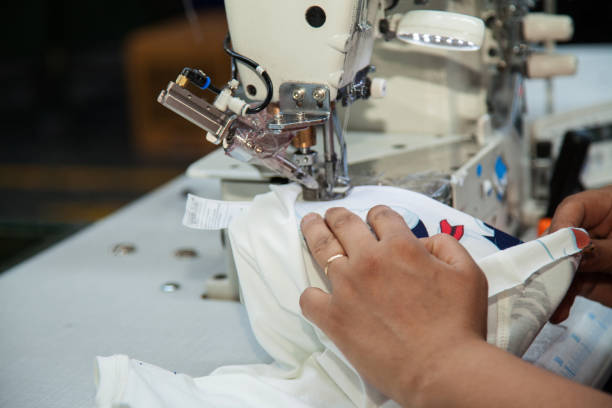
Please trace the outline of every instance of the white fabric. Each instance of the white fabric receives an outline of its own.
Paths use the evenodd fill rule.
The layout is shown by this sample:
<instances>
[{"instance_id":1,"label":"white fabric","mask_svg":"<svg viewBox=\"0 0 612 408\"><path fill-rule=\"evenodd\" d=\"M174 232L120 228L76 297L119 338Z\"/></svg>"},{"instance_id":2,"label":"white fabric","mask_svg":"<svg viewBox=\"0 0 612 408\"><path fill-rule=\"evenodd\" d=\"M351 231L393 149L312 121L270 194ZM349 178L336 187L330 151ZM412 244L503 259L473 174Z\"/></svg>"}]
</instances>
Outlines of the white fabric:
<instances>
[{"instance_id":1,"label":"white fabric","mask_svg":"<svg viewBox=\"0 0 612 408\"><path fill-rule=\"evenodd\" d=\"M501 251L488 237L494 237L495 230L476 218L418 193L398 188L379 186L356 187L347 198L328 202L297 202L294 207L298 220L308 213L316 212L323 216L327 209L333 207L345 207L360 216L364 221L370 208L378 204L384 204L401 214L410 228L414 228L419 221L423 222L430 236L440 233L440 221L444 219L453 226L460 225L464 227L463 235L459 241L469 252L483 270L489 283L489 297L522 283L536 271L559 259L572 255L580 251L576 245L574 235L569 228L540 238L528 243ZM289 193L289 188L277 189L277 194L296 194L296 191Z\"/></svg>"},{"instance_id":2,"label":"white fabric","mask_svg":"<svg viewBox=\"0 0 612 408\"><path fill-rule=\"evenodd\" d=\"M222 367L207 377L194 379L182 374L177 374L122 356L98 358L99 391L96 399L98 407L110 407L120 403L133 407L259 407L280 406L303 407L362 407L397 406L363 380L327 336L302 316L298 298L305 288L312 285L328 291L328 284L322 270L314 264L299 230L299 218L311 211L324 212L326 208L343 204L363 217L373 204L386 204L402 213L411 227L421 219L430 236L438 232L440 219L446 219L452 225L464 225L464 232L460 241L481 265L504 269L504 264L487 257L504 253L482 235L494 234L493 230L474 218L416 193L387 187L357 187L346 200L324 203L296 203L300 188L290 185L256 197L250 209L232 222L229 231L244 302L254 334L261 345L274 359L274 364ZM503 302L496 297L489 298L488 338L500 347L507 348L512 320L500 322L493 317L509 314L513 304L506 295ZM557 234L558 242L569 251L574 245L566 235ZM527 258L539 251L532 245L526 245ZM549 316L545 314L535 323L541 326ZM490 270L485 271L490 282L496 275ZM515 261L524 255L504 254ZM555 259L547 259L544 264L551 264ZM500 272L507 281L507 273ZM528 265L533 268L541 264Z\"/></svg>"}]
</instances>

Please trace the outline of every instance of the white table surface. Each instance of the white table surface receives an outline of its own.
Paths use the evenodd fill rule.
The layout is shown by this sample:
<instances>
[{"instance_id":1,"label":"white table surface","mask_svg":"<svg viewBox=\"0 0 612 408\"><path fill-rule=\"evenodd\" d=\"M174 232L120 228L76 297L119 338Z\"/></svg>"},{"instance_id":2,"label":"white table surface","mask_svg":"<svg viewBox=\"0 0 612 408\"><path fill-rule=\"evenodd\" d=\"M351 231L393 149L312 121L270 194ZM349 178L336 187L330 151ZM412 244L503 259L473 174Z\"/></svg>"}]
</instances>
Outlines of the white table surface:
<instances>
[{"instance_id":1,"label":"white table surface","mask_svg":"<svg viewBox=\"0 0 612 408\"><path fill-rule=\"evenodd\" d=\"M243 306L237 302L202 300L203 282L207 277L225 271L219 233L190 230L181 225L184 206L183 190L188 189L203 196L218 197L218 184L212 181L196 181L180 177L165 186L37 256L0 275L0 363L0 407L92 407L95 390L93 379L93 360L95 355L127 354L135 358L194 376L206 375L221 365L271 361L253 337ZM111 250L119 241L135 244L136 252L117 257ZM179 248L194 248L199 256L193 259L176 258L173 252ZM178 282L182 287L174 293L163 293L160 288L167 281Z\"/></svg>"}]
</instances>

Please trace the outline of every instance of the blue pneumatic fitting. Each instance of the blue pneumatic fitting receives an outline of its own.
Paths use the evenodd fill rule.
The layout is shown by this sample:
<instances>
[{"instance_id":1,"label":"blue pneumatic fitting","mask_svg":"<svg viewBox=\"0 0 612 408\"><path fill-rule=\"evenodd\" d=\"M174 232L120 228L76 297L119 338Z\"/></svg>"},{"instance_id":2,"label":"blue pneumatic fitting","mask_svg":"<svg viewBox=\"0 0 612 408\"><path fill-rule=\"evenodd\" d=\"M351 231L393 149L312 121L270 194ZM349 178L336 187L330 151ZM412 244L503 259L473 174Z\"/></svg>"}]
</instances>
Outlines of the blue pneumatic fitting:
<instances>
[{"instance_id":1,"label":"blue pneumatic fitting","mask_svg":"<svg viewBox=\"0 0 612 408\"><path fill-rule=\"evenodd\" d=\"M206 76L205 83L202 87L201 85L201 89L204 90L208 88L211 82L211 81L210 77Z\"/></svg>"}]
</instances>

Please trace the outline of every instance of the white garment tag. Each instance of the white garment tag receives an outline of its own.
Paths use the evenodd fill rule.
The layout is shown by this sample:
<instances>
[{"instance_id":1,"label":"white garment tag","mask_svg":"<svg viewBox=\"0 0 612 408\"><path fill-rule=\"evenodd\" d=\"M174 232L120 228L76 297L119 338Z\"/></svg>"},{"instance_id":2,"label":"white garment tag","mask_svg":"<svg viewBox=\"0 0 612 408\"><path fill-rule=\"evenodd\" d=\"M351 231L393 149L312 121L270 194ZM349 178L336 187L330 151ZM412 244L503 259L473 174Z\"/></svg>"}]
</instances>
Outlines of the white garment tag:
<instances>
[{"instance_id":1,"label":"white garment tag","mask_svg":"<svg viewBox=\"0 0 612 408\"><path fill-rule=\"evenodd\" d=\"M184 217L183 218L183 225L190 228L208 230L217 230L227 228L233 219L250 208L252 202L238 201L225 201L208 199L189 194L187 199Z\"/></svg>"}]
</instances>

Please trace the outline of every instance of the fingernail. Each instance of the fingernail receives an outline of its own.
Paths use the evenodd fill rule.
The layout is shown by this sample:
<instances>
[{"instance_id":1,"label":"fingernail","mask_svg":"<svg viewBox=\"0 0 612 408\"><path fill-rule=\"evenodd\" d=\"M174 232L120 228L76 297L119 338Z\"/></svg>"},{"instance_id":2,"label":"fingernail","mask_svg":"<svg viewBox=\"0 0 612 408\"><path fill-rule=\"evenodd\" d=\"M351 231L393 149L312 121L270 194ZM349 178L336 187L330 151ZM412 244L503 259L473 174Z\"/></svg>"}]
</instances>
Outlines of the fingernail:
<instances>
[{"instance_id":1,"label":"fingernail","mask_svg":"<svg viewBox=\"0 0 612 408\"><path fill-rule=\"evenodd\" d=\"M303 217L301 221L301 225L304 226L312 222L313 221L318 218L318 214L316 213L309 213Z\"/></svg>"},{"instance_id":2,"label":"fingernail","mask_svg":"<svg viewBox=\"0 0 612 408\"><path fill-rule=\"evenodd\" d=\"M591 242L590 238L588 234L585 230L577 228L571 228L575 238L577 247L580 249L582 249L588 246Z\"/></svg>"}]
</instances>

